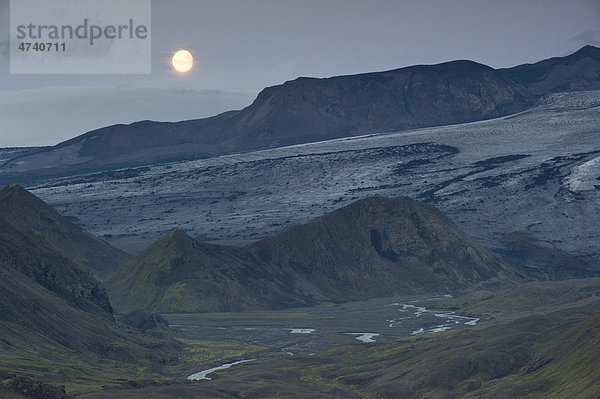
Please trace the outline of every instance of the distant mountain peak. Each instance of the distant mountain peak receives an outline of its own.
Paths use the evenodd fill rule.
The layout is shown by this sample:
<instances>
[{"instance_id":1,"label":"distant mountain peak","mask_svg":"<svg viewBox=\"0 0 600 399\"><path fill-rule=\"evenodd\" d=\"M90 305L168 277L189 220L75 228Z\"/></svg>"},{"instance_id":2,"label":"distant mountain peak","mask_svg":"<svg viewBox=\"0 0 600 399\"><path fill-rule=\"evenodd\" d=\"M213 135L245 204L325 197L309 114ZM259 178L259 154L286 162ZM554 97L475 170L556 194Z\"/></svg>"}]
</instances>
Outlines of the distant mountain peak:
<instances>
[{"instance_id":1,"label":"distant mountain peak","mask_svg":"<svg viewBox=\"0 0 600 399\"><path fill-rule=\"evenodd\" d=\"M181 230L172 230L161 237L149 246L136 257L151 260L157 268L170 268L169 262L164 262L157 259L172 257L179 257L192 250L199 242L190 236L185 232Z\"/></svg>"},{"instance_id":2,"label":"distant mountain peak","mask_svg":"<svg viewBox=\"0 0 600 399\"><path fill-rule=\"evenodd\" d=\"M193 241L194 239L190 236L184 230L178 229L174 229L168 233L162 238L165 240L174 240L178 241L182 240L189 241Z\"/></svg>"},{"instance_id":3,"label":"distant mountain peak","mask_svg":"<svg viewBox=\"0 0 600 399\"><path fill-rule=\"evenodd\" d=\"M229 153L242 152L365 134L398 131L422 127L461 123L498 117L521 111L532 105L532 98L525 88L494 69L468 60L460 60L434 65L421 65L380 72L322 78L300 78L263 89L252 104L242 110L225 113L209 118L172 123L142 121L128 125L115 125L93 131L39 152L8 161L3 168L6 173L40 173L44 175L71 170L96 170L187 158L207 157Z\"/></svg>"},{"instance_id":4,"label":"distant mountain peak","mask_svg":"<svg viewBox=\"0 0 600 399\"><path fill-rule=\"evenodd\" d=\"M592 45L586 45L571 55L574 56L578 57L585 56L600 56L600 48Z\"/></svg>"},{"instance_id":5,"label":"distant mountain peak","mask_svg":"<svg viewBox=\"0 0 600 399\"><path fill-rule=\"evenodd\" d=\"M201 243L182 230L176 229L167 233L160 238L143 251L139 256L148 256L152 257L155 253L168 251L172 255L178 255L190 250L191 248L200 244Z\"/></svg>"},{"instance_id":6,"label":"distant mountain peak","mask_svg":"<svg viewBox=\"0 0 600 399\"><path fill-rule=\"evenodd\" d=\"M565 57L555 57L530 64L526 64L501 70L505 74L526 87L532 94L539 96L550 93L592 90L600 90L600 48L588 45Z\"/></svg>"}]
</instances>

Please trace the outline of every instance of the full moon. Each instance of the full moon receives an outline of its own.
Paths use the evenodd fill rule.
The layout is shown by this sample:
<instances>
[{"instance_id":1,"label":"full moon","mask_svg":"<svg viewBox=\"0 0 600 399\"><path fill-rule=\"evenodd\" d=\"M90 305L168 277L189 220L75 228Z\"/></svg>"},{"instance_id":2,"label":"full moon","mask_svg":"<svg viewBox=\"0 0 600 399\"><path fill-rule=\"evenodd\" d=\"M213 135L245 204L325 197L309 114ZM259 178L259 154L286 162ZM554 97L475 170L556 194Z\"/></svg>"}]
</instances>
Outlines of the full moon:
<instances>
[{"instance_id":1,"label":"full moon","mask_svg":"<svg viewBox=\"0 0 600 399\"><path fill-rule=\"evenodd\" d=\"M192 54L186 50L178 50L173 56L171 61L173 66L176 71L184 73L189 71L192 67L194 62Z\"/></svg>"}]
</instances>

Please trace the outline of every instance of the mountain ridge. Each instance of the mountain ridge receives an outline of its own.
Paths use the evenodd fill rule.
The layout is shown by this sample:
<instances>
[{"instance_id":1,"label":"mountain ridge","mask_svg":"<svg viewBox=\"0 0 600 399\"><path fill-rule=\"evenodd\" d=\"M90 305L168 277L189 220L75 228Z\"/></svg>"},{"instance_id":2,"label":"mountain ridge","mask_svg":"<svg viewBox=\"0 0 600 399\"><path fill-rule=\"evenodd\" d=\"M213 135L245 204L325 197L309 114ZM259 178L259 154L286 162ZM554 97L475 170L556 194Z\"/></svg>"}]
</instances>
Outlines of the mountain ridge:
<instances>
[{"instance_id":1,"label":"mountain ridge","mask_svg":"<svg viewBox=\"0 0 600 399\"><path fill-rule=\"evenodd\" d=\"M36 149L5 161L0 168L0 181L7 183L36 181L47 177L180 160L195 159L337 138L475 121L504 116L531 108L539 96L552 92L600 89L600 48L586 46L573 54L509 68L496 69L468 60L451 61L434 65L417 65L380 72L373 72L325 78L300 78L263 89L249 106L241 110L225 112L212 117L176 122L141 121L126 125L114 125L94 130L53 146Z\"/></svg>"},{"instance_id":2,"label":"mountain ridge","mask_svg":"<svg viewBox=\"0 0 600 399\"><path fill-rule=\"evenodd\" d=\"M328 301L339 302L404 294L453 292L481 282L493 285L517 279L515 270L499 261L462 232L447 218L434 208L405 197L396 198L370 197L305 223L294 225L245 247L228 247L202 243L177 230L168 233L131 261L124 265L106 283L112 303L119 312L128 312L141 308L148 311L165 313L275 309L312 305Z\"/></svg>"},{"instance_id":3,"label":"mountain ridge","mask_svg":"<svg viewBox=\"0 0 600 399\"><path fill-rule=\"evenodd\" d=\"M500 71L526 87L534 95L538 96L549 93L560 92L594 90L600 89L600 53L599 48L588 45L565 57L555 57L530 64L525 64L510 68L500 69Z\"/></svg>"},{"instance_id":4,"label":"mountain ridge","mask_svg":"<svg viewBox=\"0 0 600 399\"><path fill-rule=\"evenodd\" d=\"M25 397L46 398L52 390L64 397L64 392L80 394L113 386L122 386L131 381L164 381L173 379L173 367L184 367L192 359L200 359L193 350L201 349L203 355L212 353L210 343L183 340L167 328L166 322L156 315L145 315L147 322L137 328L115 320L111 304L104 288L91 273L45 239L43 235L31 229L13 225L0 216L0 397L5 397L9 391L23 393ZM22 188L14 186L20 197L35 203L39 200ZM131 317L122 320L131 323ZM61 387L55 389L47 383Z\"/></svg>"},{"instance_id":5,"label":"mountain ridge","mask_svg":"<svg viewBox=\"0 0 600 399\"><path fill-rule=\"evenodd\" d=\"M192 157L206 157L235 152L262 149L369 133L465 122L496 117L523 110L532 103L524 88L487 66L470 61L452 61L442 64L407 67L388 71L327 78L301 78L263 89L252 104L239 111L230 111L208 118L176 122L137 122L127 125L114 125L92 131L36 153L6 162L4 166L17 172L30 170L28 164L36 169L52 167L60 173L67 172L75 167L79 170L102 170L101 164L110 167ZM428 87L429 93L422 96L424 86ZM43 176L48 171L38 170ZM502 87L502 92L497 91L497 86Z\"/></svg>"},{"instance_id":6,"label":"mountain ridge","mask_svg":"<svg viewBox=\"0 0 600 399\"><path fill-rule=\"evenodd\" d=\"M514 278L509 267L501 263L464 233L448 218L432 206L404 197L388 198L376 196L355 202L307 222L293 225L247 246L250 252L265 262L271 263L281 270L288 270L300 280L309 279L323 292L327 292L328 300L341 301L419 292L453 292L479 282Z\"/></svg>"},{"instance_id":7,"label":"mountain ridge","mask_svg":"<svg viewBox=\"0 0 600 399\"><path fill-rule=\"evenodd\" d=\"M4 182L23 182L84 171L97 171L185 159L193 159L359 135L469 122L509 115L533 107L538 96L560 90L587 90L600 87L600 49L588 45L574 54L510 68L496 69L468 60L451 61L434 65L417 65L385 71L323 78L303 77L263 89L249 106L241 110L225 112L208 118L174 122L141 121L126 125L115 125L93 130L49 148L40 148L4 162L0 170L0 179Z\"/></svg>"}]
</instances>

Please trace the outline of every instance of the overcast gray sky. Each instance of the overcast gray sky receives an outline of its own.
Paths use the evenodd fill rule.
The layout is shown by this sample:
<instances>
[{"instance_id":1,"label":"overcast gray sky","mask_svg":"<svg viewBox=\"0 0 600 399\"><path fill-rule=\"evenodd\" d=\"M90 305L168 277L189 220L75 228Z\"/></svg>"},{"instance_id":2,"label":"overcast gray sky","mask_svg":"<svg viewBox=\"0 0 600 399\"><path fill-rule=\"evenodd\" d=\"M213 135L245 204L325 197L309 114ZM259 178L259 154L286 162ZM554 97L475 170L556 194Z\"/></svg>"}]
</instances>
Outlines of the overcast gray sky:
<instances>
[{"instance_id":1,"label":"overcast gray sky","mask_svg":"<svg viewBox=\"0 0 600 399\"><path fill-rule=\"evenodd\" d=\"M51 145L98 127L113 123L126 123L141 119L174 120L197 118L248 105L262 88L302 76L324 77L390 69L417 64L429 64L458 59L469 59L495 67L507 67L571 53L586 44L600 45L600 0L405 0L401 1L313 0L152 0L152 73L148 75L10 75L7 48L9 17L9 0L0 0L0 146ZM184 47L192 52L196 61L194 69L186 75L176 75L168 64L172 51Z\"/></svg>"}]
</instances>

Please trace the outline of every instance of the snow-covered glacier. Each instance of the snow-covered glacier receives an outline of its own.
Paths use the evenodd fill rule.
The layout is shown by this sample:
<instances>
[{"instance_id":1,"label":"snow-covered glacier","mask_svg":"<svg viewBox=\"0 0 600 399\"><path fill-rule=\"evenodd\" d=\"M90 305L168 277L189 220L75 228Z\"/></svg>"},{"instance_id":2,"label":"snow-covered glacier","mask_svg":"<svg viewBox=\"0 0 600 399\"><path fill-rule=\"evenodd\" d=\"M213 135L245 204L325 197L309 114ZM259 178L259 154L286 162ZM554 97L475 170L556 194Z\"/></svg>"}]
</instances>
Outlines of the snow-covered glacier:
<instances>
[{"instance_id":1,"label":"snow-covered glacier","mask_svg":"<svg viewBox=\"0 0 600 399\"><path fill-rule=\"evenodd\" d=\"M190 161L170 163L58 178L28 188L35 194L91 232L134 252L171 229L180 228L201 239L213 241L241 241L258 239L291 223L305 221L361 198L374 195L393 196L405 195L437 206L469 234L490 248L497 247L500 234L516 231L526 231L553 246L580 254L600 254L600 149L600 91L546 95L533 109L503 118L464 124L349 138Z\"/></svg>"}]
</instances>

